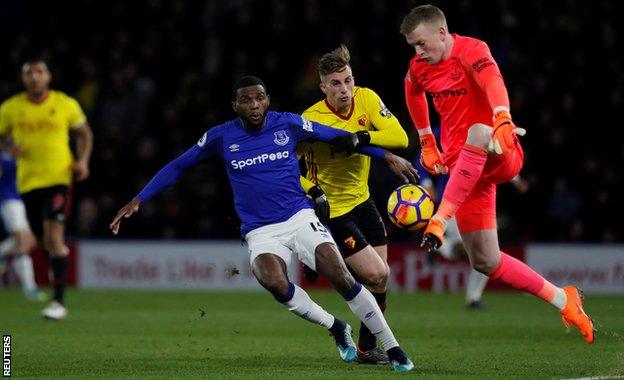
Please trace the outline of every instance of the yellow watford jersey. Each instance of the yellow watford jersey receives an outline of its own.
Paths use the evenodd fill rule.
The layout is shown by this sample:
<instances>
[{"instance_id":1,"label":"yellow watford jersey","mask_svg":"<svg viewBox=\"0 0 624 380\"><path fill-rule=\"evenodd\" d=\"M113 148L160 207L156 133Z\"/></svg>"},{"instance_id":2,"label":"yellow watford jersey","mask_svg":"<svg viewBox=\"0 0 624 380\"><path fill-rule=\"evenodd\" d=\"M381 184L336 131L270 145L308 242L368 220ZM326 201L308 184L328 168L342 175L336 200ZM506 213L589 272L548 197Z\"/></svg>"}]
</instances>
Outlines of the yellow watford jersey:
<instances>
[{"instance_id":1,"label":"yellow watford jersey","mask_svg":"<svg viewBox=\"0 0 624 380\"><path fill-rule=\"evenodd\" d=\"M22 146L24 150L23 154L17 158L17 181L18 191L22 193L36 189L59 185L67 185L71 184L73 158L69 143L69 130L80 126L87 120L77 101L61 92L51 90L48 97L42 103L35 103L30 100L25 92L20 93L3 102L0 106L0 135L7 135L11 137L14 143Z\"/></svg>"},{"instance_id":2,"label":"yellow watford jersey","mask_svg":"<svg viewBox=\"0 0 624 380\"><path fill-rule=\"evenodd\" d=\"M368 180L370 168L370 157L359 154L353 154L349 157L342 153L336 153L331 145L319 142L299 144L298 153L304 157L307 168L307 179L320 186L325 193L330 204L331 218L346 214L355 207L369 198ZM306 110L302 115L307 119L339 129L351 132L368 130L371 137L371 144L389 148L405 148L408 144L407 135L396 118L390 113L376 93L369 88L354 87L354 95L352 105L348 115L341 115L334 111L326 100L321 101Z\"/></svg>"}]
</instances>

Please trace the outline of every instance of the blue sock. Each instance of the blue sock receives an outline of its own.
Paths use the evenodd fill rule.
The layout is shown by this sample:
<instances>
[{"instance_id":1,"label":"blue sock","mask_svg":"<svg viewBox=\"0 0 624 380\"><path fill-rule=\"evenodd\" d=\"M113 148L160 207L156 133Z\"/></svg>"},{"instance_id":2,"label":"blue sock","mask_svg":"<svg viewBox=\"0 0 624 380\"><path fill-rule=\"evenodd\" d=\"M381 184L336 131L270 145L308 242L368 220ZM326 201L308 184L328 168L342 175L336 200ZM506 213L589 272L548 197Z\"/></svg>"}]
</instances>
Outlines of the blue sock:
<instances>
[{"instance_id":1,"label":"blue sock","mask_svg":"<svg viewBox=\"0 0 624 380\"><path fill-rule=\"evenodd\" d=\"M280 303L284 304L288 302L293 298L295 291L295 287L293 283L289 282L289 285L287 293L285 296L282 296L277 294L273 294L274 298Z\"/></svg>"},{"instance_id":2,"label":"blue sock","mask_svg":"<svg viewBox=\"0 0 624 380\"><path fill-rule=\"evenodd\" d=\"M352 300L358 295L362 288L362 286L360 283L356 282L352 288L345 294L342 294L343 298L348 302Z\"/></svg>"}]
</instances>

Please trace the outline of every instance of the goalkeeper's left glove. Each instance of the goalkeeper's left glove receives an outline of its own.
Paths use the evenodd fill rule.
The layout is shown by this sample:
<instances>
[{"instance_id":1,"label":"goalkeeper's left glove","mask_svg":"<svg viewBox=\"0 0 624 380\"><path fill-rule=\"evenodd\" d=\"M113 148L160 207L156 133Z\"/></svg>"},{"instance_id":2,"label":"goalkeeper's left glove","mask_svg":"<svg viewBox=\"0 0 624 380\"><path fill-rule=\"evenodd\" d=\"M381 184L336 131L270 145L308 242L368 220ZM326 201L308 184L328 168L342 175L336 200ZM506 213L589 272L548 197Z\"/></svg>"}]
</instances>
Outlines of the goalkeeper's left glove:
<instances>
[{"instance_id":1,"label":"goalkeeper's left glove","mask_svg":"<svg viewBox=\"0 0 624 380\"><path fill-rule=\"evenodd\" d=\"M443 174L448 174L448 167L442 163L442 156L437 146L436 139L432 133L426 133L418 137L419 138L421 149L420 163L428 172L434 175Z\"/></svg>"},{"instance_id":2,"label":"goalkeeper's left glove","mask_svg":"<svg viewBox=\"0 0 624 380\"><path fill-rule=\"evenodd\" d=\"M502 110L495 113L493 118L494 126L491 139L488 147L490 151L493 151L498 154L503 154L513 149L517 141L516 135L523 136L527 133L525 129L516 127L512 121L510 113L508 110Z\"/></svg>"},{"instance_id":3,"label":"goalkeeper's left glove","mask_svg":"<svg viewBox=\"0 0 624 380\"><path fill-rule=\"evenodd\" d=\"M332 144L335 145L335 150L340 153L344 151L347 155L351 155L355 149L369 144L371 139L370 134L366 131L359 131L355 133L352 133L342 136L336 138L332 140Z\"/></svg>"}]
</instances>

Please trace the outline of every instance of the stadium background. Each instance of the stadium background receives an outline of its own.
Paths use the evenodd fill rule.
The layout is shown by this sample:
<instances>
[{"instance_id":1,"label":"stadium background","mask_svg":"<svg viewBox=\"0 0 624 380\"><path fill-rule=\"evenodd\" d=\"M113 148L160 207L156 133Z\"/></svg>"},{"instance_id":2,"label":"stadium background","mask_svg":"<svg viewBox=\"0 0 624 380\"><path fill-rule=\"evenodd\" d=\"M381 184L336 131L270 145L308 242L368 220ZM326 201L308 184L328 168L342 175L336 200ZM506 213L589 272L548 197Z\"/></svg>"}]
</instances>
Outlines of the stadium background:
<instances>
[{"instance_id":1,"label":"stadium background","mask_svg":"<svg viewBox=\"0 0 624 380\"><path fill-rule=\"evenodd\" d=\"M22 89L19 77L20 65L26 57L40 51L48 57L54 77L52 86L76 97L85 109L95 134L91 179L77 186L69 234L77 238L109 238L108 224L117 209L138 192L157 169L196 142L205 129L234 117L230 104L232 82L245 73L263 77L272 97L272 109L300 112L321 98L316 70L318 56L344 42L350 49L357 84L375 89L411 136L410 148L399 153L408 158L416 157L418 144L403 99L402 81L412 51L398 32L399 21L410 8L423 2L359 1L357 6L346 0L266 1L228 0L186 1L106 1L44 2L11 0L0 3L0 24L4 54L0 64L0 100ZM623 224L617 222L622 206L624 151L621 139L611 137L623 117L621 104L624 79L620 52L621 42L613 1L466 1L436 2L447 14L450 31L487 40L506 80L516 122L529 130L523 141L527 159L522 173L532 186L527 194L518 195L509 184L499 189L500 228L503 241L620 242L624 239ZM136 219L122 226L123 238L238 238L238 223L224 171L216 161L197 169L168 191L146 204ZM371 178L372 191L381 210L397 180L383 174L383 166L375 165ZM390 238L401 241L416 238L392 229Z\"/></svg>"},{"instance_id":2,"label":"stadium background","mask_svg":"<svg viewBox=\"0 0 624 380\"><path fill-rule=\"evenodd\" d=\"M70 228L72 255L68 298L69 318L61 323L44 323L40 318L41 304L25 301L13 277L5 275L0 282L13 288L0 289L0 331L13 337L13 375L32 378L251 378L255 379L330 378L388 378L389 368L382 366L347 366L337 358L335 347L326 333L283 310L267 292L261 292L248 267L248 257L239 240L238 223L225 174L219 162L203 164L170 189L148 202L137 216L122 225L121 236L113 240L107 227L117 209L133 196L161 166L196 142L207 127L234 118L230 105L232 83L241 75L251 73L266 79L275 109L300 112L321 98L315 65L319 55L345 42L350 48L357 84L375 89L411 136L412 146L399 154L411 158L418 154L417 143L403 100L403 77L413 52L397 31L403 15L420 1L329 0L65 1L1 0L0 27L3 53L0 62L0 100L22 90L19 75L24 58L39 51L49 56L54 87L77 97L86 112L95 135L91 179L77 185ZM404 347L415 359L418 375L430 378L621 378L624 373L624 260L624 226L621 222L624 147L616 132L622 118L622 35L615 1L488 1L433 1L447 13L451 31L487 40L508 84L515 122L529 130L523 140L527 161L522 173L532 186L527 194L518 194L509 184L499 187L499 225L505 251L523 260L558 285L579 284L587 294L586 306L598 328L597 344L588 346L575 333L565 334L556 310L520 292L489 292L498 285L490 283L484 299L488 307L484 312L464 311L462 290L469 268L466 262L439 262L435 267L428 265L414 235L391 229L388 321ZM355 326L359 324L337 293L307 288L320 305ZM381 210L397 182L376 163L371 176L371 189ZM43 253L34 254L39 285L48 281Z\"/></svg>"}]
</instances>

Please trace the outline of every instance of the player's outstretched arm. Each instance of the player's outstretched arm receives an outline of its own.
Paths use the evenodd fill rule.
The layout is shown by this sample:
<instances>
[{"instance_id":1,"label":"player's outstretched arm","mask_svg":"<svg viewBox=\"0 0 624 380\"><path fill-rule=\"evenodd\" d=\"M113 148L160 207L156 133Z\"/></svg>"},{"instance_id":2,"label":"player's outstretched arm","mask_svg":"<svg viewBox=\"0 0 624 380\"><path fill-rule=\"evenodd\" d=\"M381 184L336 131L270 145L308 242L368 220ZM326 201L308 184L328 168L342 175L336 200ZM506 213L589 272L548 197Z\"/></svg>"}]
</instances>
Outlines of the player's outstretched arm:
<instances>
[{"instance_id":1,"label":"player's outstretched arm","mask_svg":"<svg viewBox=\"0 0 624 380\"><path fill-rule=\"evenodd\" d=\"M407 148L409 144L409 139L405 131L396 117L390 112L381 99L372 89L361 89L365 95L365 105L370 116L370 120L374 130L369 131L370 137L370 144L389 149L402 148Z\"/></svg>"},{"instance_id":2,"label":"player's outstretched arm","mask_svg":"<svg viewBox=\"0 0 624 380\"><path fill-rule=\"evenodd\" d=\"M335 139L341 137L349 137L353 143L355 151L373 157L384 159L393 173L401 178L406 182L416 182L418 175L416 170L409 161L397 156L386 150L375 146L366 146L367 142L364 145L356 135L345 131L307 120L303 117L297 116L301 124L297 124L298 130L298 141L314 140L331 143L336 141Z\"/></svg>"},{"instance_id":3,"label":"player's outstretched arm","mask_svg":"<svg viewBox=\"0 0 624 380\"><path fill-rule=\"evenodd\" d=\"M493 127L492 136L487 150L498 154L502 154L512 149L516 143L516 139L515 135L523 136L527 133L525 129L516 127L512 120L510 112L510 104L507 90L502 75L496 62L492 56L488 46L483 41L476 41L470 48L466 50L461 60L465 68L472 76L475 81L486 94L489 103L493 111Z\"/></svg>"},{"instance_id":4,"label":"player's outstretched arm","mask_svg":"<svg viewBox=\"0 0 624 380\"><path fill-rule=\"evenodd\" d=\"M121 218L128 218L138 210L141 203L148 200L152 197L171 185L176 182L183 173L200 162L209 155L209 151L202 149L196 145L191 148L181 155L169 163L158 172L133 200L120 209L113 221L109 227L114 234L118 233Z\"/></svg>"},{"instance_id":5,"label":"player's outstretched arm","mask_svg":"<svg viewBox=\"0 0 624 380\"><path fill-rule=\"evenodd\" d=\"M118 211L116 215L111 223L109 227L113 234L117 235L119 230L120 225L122 218L128 218L138 211L141 204L141 200L135 197Z\"/></svg>"},{"instance_id":6,"label":"player's outstretched arm","mask_svg":"<svg viewBox=\"0 0 624 380\"><path fill-rule=\"evenodd\" d=\"M138 195L138 198L142 201L146 201L177 181L182 174L199 163L211 153L201 148L196 145L191 148L163 167L149 182L141 191Z\"/></svg>"},{"instance_id":7,"label":"player's outstretched arm","mask_svg":"<svg viewBox=\"0 0 624 380\"><path fill-rule=\"evenodd\" d=\"M331 144L335 145L335 151L339 153L345 153L348 155L352 154L356 148L365 146L369 144L371 140L371 137L368 131L359 131L355 133L350 133L346 132L346 134L336 137L331 140Z\"/></svg>"},{"instance_id":8,"label":"player's outstretched arm","mask_svg":"<svg viewBox=\"0 0 624 380\"><path fill-rule=\"evenodd\" d=\"M370 144L390 149L401 148L407 148L409 144L409 139L405 131L396 117L381 116L376 113L372 121L375 130L369 132L370 138Z\"/></svg>"},{"instance_id":9,"label":"player's outstretched arm","mask_svg":"<svg viewBox=\"0 0 624 380\"><path fill-rule=\"evenodd\" d=\"M388 151L387 151L384 158L390 170L396 175L401 178L404 183L417 183L417 181L420 177L417 171L409 161Z\"/></svg>"},{"instance_id":10,"label":"player's outstretched arm","mask_svg":"<svg viewBox=\"0 0 624 380\"><path fill-rule=\"evenodd\" d=\"M336 152L344 152L349 155L355 151L373 157L384 159L386 150L378 147L368 146L370 139L368 132L364 131L360 131L356 133L352 133L315 122L312 122L302 117L302 131L297 141L322 141L336 146Z\"/></svg>"}]
</instances>

